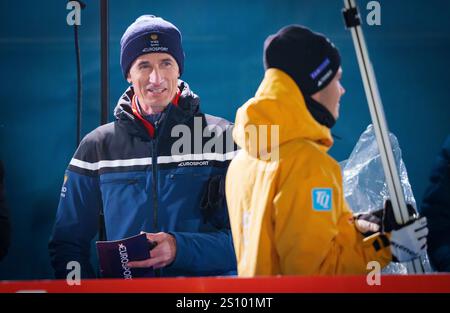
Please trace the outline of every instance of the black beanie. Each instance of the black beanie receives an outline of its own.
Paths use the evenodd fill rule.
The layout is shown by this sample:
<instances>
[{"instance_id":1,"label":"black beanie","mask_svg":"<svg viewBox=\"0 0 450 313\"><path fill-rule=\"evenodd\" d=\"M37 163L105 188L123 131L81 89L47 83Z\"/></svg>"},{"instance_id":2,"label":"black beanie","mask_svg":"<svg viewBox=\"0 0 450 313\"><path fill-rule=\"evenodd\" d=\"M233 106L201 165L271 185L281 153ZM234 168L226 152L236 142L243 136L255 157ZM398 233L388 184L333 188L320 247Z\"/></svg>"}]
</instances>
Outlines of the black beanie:
<instances>
[{"instance_id":1,"label":"black beanie","mask_svg":"<svg viewBox=\"0 0 450 313\"><path fill-rule=\"evenodd\" d=\"M333 79L340 67L340 57L339 52L335 46L324 35L314 32L307 28L299 25L289 25L281 29L275 34L271 35L265 40L264 47L264 63L265 69L272 68L276 68L285 72L294 80L301 91L305 99L307 108L313 117L321 124L329 128L333 127L336 121L332 114L321 104L313 99L311 95L325 88Z\"/></svg>"},{"instance_id":2,"label":"black beanie","mask_svg":"<svg viewBox=\"0 0 450 313\"><path fill-rule=\"evenodd\" d=\"M340 56L336 47L326 37L321 34L313 32L309 29L299 25L290 25L281 29L275 34L268 37L265 42L264 47L264 64L266 69L271 68L277 68L282 70L288 74L297 84L304 95L309 96L326 87L336 74L340 66Z\"/></svg>"}]
</instances>

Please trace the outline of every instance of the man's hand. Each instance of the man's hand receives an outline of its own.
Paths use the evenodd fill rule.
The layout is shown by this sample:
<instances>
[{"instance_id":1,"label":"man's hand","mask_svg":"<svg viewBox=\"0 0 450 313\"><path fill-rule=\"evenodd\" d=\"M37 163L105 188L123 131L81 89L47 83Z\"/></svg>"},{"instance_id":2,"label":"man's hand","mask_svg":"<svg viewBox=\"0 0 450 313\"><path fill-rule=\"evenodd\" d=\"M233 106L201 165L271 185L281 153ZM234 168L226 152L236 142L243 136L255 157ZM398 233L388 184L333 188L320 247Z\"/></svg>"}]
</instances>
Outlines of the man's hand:
<instances>
[{"instance_id":1,"label":"man's hand","mask_svg":"<svg viewBox=\"0 0 450 313\"><path fill-rule=\"evenodd\" d=\"M128 263L129 268L145 268L152 267L156 269L164 267L170 264L174 261L176 254L176 242L175 238L171 235L163 232L157 233L146 233L147 238L149 242L153 242L157 243L156 247L149 251L150 258L145 260L139 261L133 261Z\"/></svg>"},{"instance_id":2,"label":"man's hand","mask_svg":"<svg viewBox=\"0 0 450 313\"><path fill-rule=\"evenodd\" d=\"M377 232L381 231L381 227L382 221L383 210L378 210L378 211L366 213L359 213L354 216L354 220L356 229L365 236L369 236Z\"/></svg>"},{"instance_id":3,"label":"man's hand","mask_svg":"<svg viewBox=\"0 0 450 313\"><path fill-rule=\"evenodd\" d=\"M354 219L356 229L360 232L365 236L369 236L377 232L389 232L400 229L403 225L397 224L394 213L391 201L386 199L384 206L384 209L380 209L375 211L355 214ZM413 219L417 219L417 214L415 209L412 204L407 204L408 213Z\"/></svg>"},{"instance_id":4,"label":"man's hand","mask_svg":"<svg viewBox=\"0 0 450 313\"><path fill-rule=\"evenodd\" d=\"M379 210L367 213L361 213L354 216L355 225L356 229L366 236L369 236L377 232L391 232L390 242L391 250L395 262L403 262L412 260L418 257L425 252L428 232L426 217L418 218L416 211L411 204L407 204L408 212L412 218L408 223L401 225L396 222L391 201L387 199L384 210Z\"/></svg>"}]
</instances>

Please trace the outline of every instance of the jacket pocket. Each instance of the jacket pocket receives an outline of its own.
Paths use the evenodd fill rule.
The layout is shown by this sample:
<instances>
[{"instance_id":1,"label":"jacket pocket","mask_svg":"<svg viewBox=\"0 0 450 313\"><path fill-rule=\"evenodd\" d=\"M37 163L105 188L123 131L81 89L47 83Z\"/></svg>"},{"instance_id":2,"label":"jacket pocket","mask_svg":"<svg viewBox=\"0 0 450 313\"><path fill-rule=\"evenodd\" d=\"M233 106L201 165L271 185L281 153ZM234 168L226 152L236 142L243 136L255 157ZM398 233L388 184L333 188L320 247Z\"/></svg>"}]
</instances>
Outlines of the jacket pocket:
<instances>
[{"instance_id":1,"label":"jacket pocket","mask_svg":"<svg viewBox=\"0 0 450 313\"><path fill-rule=\"evenodd\" d=\"M140 230L145 221L151 219L152 205L151 207L152 191L148 185L145 174L139 175L129 175L123 174L121 175L111 175L111 177L101 177L100 183L106 227L109 233L116 235L119 230L121 235L123 230L135 229Z\"/></svg>"}]
</instances>

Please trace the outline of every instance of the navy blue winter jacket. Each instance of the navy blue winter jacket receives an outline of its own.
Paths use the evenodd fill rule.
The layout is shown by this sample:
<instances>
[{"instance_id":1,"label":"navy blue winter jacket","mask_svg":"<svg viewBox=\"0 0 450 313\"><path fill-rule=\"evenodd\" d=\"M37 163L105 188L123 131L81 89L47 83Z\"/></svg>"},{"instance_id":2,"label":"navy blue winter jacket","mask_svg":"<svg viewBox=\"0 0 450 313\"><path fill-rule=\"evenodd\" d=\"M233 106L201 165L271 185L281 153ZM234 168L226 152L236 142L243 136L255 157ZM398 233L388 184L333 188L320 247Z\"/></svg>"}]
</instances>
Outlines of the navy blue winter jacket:
<instances>
[{"instance_id":1,"label":"navy blue winter jacket","mask_svg":"<svg viewBox=\"0 0 450 313\"><path fill-rule=\"evenodd\" d=\"M236 274L236 263L223 188L217 188L223 184L228 165L235 153L235 146L232 140L229 121L201 113L199 109L199 98L191 92L185 82L180 81L179 86L181 93L176 104L172 103L165 110L160 124L155 125L154 138L132 110L131 102L134 95L132 86L123 94L115 110L116 121L99 127L87 135L81 142L68 167L64 180L53 233L49 245L51 259L56 278L66 278L66 266L69 261L78 261L81 265L82 277L96 277L90 262L90 246L99 229L99 214L103 208L107 240L115 240L135 235L141 231L150 232L168 232L176 238L177 250L175 261L160 271L160 276L199 276Z\"/></svg>"},{"instance_id":2,"label":"navy blue winter jacket","mask_svg":"<svg viewBox=\"0 0 450 313\"><path fill-rule=\"evenodd\" d=\"M450 272L450 136L448 136L437 159L430 178L430 184L427 189L422 203L421 210L422 214L426 216L428 221L429 234L427 239L428 247L428 252L431 263L436 270L441 271Z\"/></svg>"}]
</instances>

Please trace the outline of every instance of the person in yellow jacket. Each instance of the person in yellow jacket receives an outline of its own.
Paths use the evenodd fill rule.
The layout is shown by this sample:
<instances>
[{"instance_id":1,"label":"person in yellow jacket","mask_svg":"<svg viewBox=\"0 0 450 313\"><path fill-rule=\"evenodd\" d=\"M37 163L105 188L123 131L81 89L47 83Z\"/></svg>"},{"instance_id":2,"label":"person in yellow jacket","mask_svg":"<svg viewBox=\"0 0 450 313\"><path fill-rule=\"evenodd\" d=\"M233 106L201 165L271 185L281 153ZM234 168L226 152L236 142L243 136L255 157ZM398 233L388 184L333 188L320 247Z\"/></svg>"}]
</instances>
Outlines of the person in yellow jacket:
<instances>
[{"instance_id":1,"label":"person in yellow jacket","mask_svg":"<svg viewBox=\"0 0 450 313\"><path fill-rule=\"evenodd\" d=\"M389 233L376 232L380 225L367 222L355 220L344 199L342 177L339 165L327 152L334 142L330 132L339 114L339 100L345 91L340 82L342 72L338 50L326 37L299 25L289 25L265 40L264 51L265 76L254 96L238 109L233 136L241 150L231 163L226 178L226 194L239 276L314 274L352 274L365 273L369 261L378 261L382 268L394 259L404 261L414 259L426 249L426 218L418 219L408 225ZM362 235L368 230L372 230L372 236Z\"/></svg>"}]
</instances>

